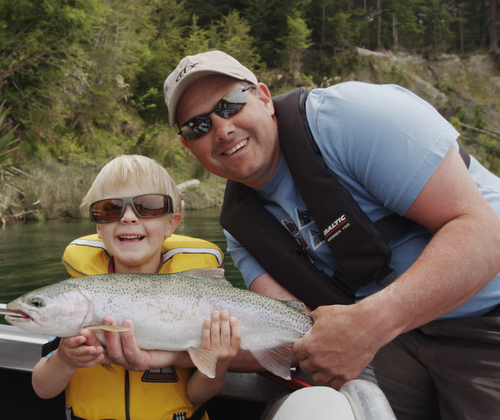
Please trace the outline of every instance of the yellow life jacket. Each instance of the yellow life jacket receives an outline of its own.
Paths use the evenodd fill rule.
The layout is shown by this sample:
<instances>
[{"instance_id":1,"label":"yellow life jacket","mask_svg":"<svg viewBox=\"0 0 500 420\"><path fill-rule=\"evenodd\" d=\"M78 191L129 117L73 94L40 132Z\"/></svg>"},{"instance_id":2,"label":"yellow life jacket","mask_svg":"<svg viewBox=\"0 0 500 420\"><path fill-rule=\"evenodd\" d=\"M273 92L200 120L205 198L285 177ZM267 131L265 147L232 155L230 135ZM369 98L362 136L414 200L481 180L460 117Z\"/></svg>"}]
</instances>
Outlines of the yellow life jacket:
<instances>
[{"instance_id":1,"label":"yellow life jacket","mask_svg":"<svg viewBox=\"0 0 500 420\"><path fill-rule=\"evenodd\" d=\"M199 268L218 268L224 266L224 255L218 246L208 241L196 238L174 234L163 242L162 249L162 262L158 273L174 273ZM65 249L62 260L67 270L72 277L81 277L87 275L101 274L110 272L109 267L113 258L97 234L92 234L74 240Z\"/></svg>"},{"instance_id":2,"label":"yellow life jacket","mask_svg":"<svg viewBox=\"0 0 500 420\"><path fill-rule=\"evenodd\" d=\"M201 406L190 402L186 391L186 384L194 369L171 367L140 372L128 371L118 365L112 365L114 372L99 365L90 368L78 369L65 390L67 410L72 410L74 416L89 420L99 419L170 420L177 418L190 418ZM177 235L173 235L164 241L162 249L162 262L159 272L164 273L178 272L198 268L217 268L223 266L223 254L217 246L204 240ZM101 240L94 234L77 239L68 245L63 255L62 260L68 271L74 277L89 275L107 273L112 259ZM209 420L206 412L201 420ZM185 413L185 417L181 414L174 418L176 413Z\"/></svg>"}]
</instances>

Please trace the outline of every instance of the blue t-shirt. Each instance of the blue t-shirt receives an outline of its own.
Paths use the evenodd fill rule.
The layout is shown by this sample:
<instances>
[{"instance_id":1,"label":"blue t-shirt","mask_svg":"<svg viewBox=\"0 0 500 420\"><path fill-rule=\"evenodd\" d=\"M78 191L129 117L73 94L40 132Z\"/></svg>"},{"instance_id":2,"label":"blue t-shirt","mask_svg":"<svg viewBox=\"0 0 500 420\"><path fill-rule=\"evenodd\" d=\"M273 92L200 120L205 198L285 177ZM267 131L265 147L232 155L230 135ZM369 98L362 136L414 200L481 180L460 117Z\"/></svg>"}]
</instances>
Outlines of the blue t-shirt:
<instances>
[{"instance_id":1,"label":"blue t-shirt","mask_svg":"<svg viewBox=\"0 0 500 420\"><path fill-rule=\"evenodd\" d=\"M432 106L404 88L393 85L376 85L357 82L347 82L324 89L314 89L309 95L306 105L307 117L313 135L321 151L326 164L337 176L341 184L347 189L372 221L376 221L392 213L405 214L452 146L458 147L457 139L459 134ZM307 213L307 209L293 181L286 162L283 156L272 179L264 186L257 190L266 203L265 207L291 232L307 251L315 264L331 277L336 263L330 249L324 241L315 223ZM429 232L421 227L416 227L389 244L392 252L391 266L399 276L411 266L431 238ZM467 303L443 318L480 316L500 303L500 275L496 276L486 287ZM500 216L500 179L488 171L471 156L470 173L482 193ZM228 249L237 267L242 273L248 288L254 279L265 272L261 265L226 231ZM381 289L373 283L358 290L357 298L362 298Z\"/></svg>"}]
</instances>

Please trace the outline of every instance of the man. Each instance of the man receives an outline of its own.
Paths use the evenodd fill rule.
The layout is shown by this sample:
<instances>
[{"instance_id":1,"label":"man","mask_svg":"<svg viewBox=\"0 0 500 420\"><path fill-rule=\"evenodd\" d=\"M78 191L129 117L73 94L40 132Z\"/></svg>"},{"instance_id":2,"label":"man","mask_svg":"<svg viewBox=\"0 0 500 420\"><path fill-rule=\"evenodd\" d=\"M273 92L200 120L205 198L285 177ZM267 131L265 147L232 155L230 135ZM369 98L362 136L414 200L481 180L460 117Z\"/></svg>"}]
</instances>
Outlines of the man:
<instances>
[{"instance_id":1,"label":"man","mask_svg":"<svg viewBox=\"0 0 500 420\"><path fill-rule=\"evenodd\" d=\"M329 87L273 100L267 87L237 61L223 53L215 51L184 58L164 84L170 124L179 127L182 142L208 170L229 180L221 219L228 231L228 247L250 290L281 299L301 299L313 310L314 325L307 335L292 346L303 371L311 372L315 381L337 387L358 376L370 362L374 367L377 381L386 394L399 419L495 418L500 408L499 358L500 290L500 181L471 157L459 153L458 133L428 104L402 88L351 82ZM278 228L268 235L260 222L269 214L289 231L284 239ZM128 359L133 359L135 350L124 344ZM293 234L295 249L286 241ZM340 203L340 214L330 211ZM284 278L280 273L291 273L291 279ZM293 276L294 271L311 275Z\"/></svg>"},{"instance_id":2,"label":"man","mask_svg":"<svg viewBox=\"0 0 500 420\"><path fill-rule=\"evenodd\" d=\"M307 122L325 163L373 222L395 212L417 223L388 243L393 254L389 264L398 278L384 288L373 282L355 289L356 303L351 305L324 305L312 312L316 325L293 348L302 369L312 373L315 380L338 388L355 377L372 361L377 379L399 418L493 418L500 408L499 358L500 340L497 333L500 322L500 180L488 172L472 157L468 169L458 151L458 133L428 104L400 87L349 83L311 91L305 103ZM283 156L278 123L291 117L284 113L277 117L269 90L246 68L224 53L213 51L184 58L165 82L165 94L170 124L179 126L182 142L210 172L254 189L267 209L296 236L313 262L330 276L334 273L336 262L325 241L319 240L300 195ZM268 273L232 235L228 234L229 249L250 290L282 299L297 298ZM260 230L258 225L250 225L250 230ZM250 224L242 218L238 224Z\"/></svg>"}]
</instances>

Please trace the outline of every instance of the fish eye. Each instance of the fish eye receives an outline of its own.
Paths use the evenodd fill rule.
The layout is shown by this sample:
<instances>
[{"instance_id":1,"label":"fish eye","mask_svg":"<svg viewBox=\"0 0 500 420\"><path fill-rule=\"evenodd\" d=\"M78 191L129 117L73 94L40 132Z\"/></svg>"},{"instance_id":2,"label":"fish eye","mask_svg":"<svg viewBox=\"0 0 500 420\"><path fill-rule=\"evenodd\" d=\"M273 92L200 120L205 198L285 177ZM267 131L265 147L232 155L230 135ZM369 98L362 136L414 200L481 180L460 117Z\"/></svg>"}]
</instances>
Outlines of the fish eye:
<instances>
[{"instance_id":1,"label":"fish eye","mask_svg":"<svg viewBox=\"0 0 500 420\"><path fill-rule=\"evenodd\" d=\"M38 297L34 297L36 298L32 298L30 304L35 307L38 308L40 308L44 306L44 303L42 299Z\"/></svg>"}]
</instances>

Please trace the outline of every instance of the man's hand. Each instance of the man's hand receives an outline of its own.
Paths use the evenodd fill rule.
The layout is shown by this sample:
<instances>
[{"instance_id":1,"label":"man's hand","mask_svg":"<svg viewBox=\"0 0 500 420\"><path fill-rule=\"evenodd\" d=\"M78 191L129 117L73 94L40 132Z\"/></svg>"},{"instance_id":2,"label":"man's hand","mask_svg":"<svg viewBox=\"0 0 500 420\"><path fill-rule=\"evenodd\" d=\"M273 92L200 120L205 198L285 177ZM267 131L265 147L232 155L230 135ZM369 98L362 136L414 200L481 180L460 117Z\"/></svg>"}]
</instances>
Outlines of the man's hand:
<instances>
[{"instance_id":1,"label":"man's hand","mask_svg":"<svg viewBox=\"0 0 500 420\"><path fill-rule=\"evenodd\" d=\"M381 346L385 344L386 340L382 340L380 332L376 325L363 315L362 309L359 303L352 305L336 305L319 307L309 315L314 319L315 323L308 333L293 345L292 350L295 357L299 360L300 368L311 373L314 381L321 384L327 382L334 388L338 389L346 382L356 378L371 361Z\"/></svg>"}]
</instances>

